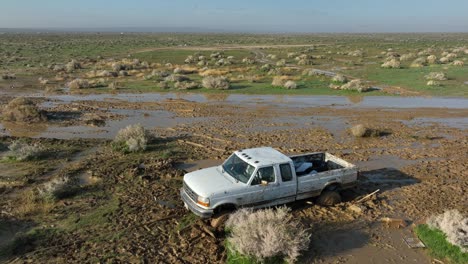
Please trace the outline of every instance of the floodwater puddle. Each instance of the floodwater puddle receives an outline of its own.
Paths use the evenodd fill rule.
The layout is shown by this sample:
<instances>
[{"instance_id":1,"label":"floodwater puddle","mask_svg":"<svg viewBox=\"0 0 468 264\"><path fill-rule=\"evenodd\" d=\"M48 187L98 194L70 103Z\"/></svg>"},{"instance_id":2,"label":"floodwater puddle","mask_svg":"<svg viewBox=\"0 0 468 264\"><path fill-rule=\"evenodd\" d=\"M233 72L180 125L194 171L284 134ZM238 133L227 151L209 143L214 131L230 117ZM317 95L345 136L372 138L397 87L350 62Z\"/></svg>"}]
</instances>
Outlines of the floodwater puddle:
<instances>
[{"instance_id":1,"label":"floodwater puddle","mask_svg":"<svg viewBox=\"0 0 468 264\"><path fill-rule=\"evenodd\" d=\"M435 124L438 125L442 125L448 127L465 130L468 129L468 117L448 118L429 118L423 117L419 118L420 117L409 120L401 120L402 123L408 126L430 126Z\"/></svg>"}]
</instances>

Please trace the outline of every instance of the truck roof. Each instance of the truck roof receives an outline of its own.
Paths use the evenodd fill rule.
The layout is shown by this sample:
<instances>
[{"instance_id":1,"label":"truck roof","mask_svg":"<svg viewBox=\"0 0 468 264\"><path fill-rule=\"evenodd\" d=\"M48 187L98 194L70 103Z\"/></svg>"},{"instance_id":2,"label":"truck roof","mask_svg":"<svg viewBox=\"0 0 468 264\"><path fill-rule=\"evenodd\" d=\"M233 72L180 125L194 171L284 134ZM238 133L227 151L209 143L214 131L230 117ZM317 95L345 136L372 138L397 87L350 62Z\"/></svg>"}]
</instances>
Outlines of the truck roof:
<instances>
[{"instance_id":1,"label":"truck roof","mask_svg":"<svg viewBox=\"0 0 468 264\"><path fill-rule=\"evenodd\" d=\"M274 149L270 147L261 147L257 148L245 149L234 152L245 161L257 167L260 167L274 164L283 163L287 163L291 161L289 157Z\"/></svg>"}]
</instances>

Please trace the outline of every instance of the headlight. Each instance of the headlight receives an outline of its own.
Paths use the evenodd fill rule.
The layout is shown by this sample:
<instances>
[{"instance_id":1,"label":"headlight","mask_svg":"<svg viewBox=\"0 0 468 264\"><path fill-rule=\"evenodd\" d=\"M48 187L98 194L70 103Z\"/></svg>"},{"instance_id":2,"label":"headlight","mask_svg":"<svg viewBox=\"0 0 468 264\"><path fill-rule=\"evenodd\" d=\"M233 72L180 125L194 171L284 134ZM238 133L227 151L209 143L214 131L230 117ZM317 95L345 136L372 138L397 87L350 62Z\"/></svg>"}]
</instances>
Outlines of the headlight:
<instances>
[{"instance_id":1,"label":"headlight","mask_svg":"<svg viewBox=\"0 0 468 264\"><path fill-rule=\"evenodd\" d=\"M197 200L197 204L201 205L205 207L209 207L210 203L210 202L209 198L205 198L205 197L198 196Z\"/></svg>"}]
</instances>

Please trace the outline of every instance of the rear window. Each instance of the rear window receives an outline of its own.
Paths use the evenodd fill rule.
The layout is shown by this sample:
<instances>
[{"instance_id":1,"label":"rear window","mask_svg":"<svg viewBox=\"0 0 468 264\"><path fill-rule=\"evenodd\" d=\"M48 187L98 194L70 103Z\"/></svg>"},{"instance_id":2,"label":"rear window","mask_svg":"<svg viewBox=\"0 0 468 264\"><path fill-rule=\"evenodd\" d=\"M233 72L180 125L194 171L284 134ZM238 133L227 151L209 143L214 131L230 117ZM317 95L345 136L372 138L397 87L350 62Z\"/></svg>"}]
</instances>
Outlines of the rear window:
<instances>
[{"instance_id":1,"label":"rear window","mask_svg":"<svg viewBox=\"0 0 468 264\"><path fill-rule=\"evenodd\" d=\"M292 172L291 167L289 163L285 164L281 164L280 166L280 170L283 183L284 182L291 181L292 179Z\"/></svg>"}]
</instances>

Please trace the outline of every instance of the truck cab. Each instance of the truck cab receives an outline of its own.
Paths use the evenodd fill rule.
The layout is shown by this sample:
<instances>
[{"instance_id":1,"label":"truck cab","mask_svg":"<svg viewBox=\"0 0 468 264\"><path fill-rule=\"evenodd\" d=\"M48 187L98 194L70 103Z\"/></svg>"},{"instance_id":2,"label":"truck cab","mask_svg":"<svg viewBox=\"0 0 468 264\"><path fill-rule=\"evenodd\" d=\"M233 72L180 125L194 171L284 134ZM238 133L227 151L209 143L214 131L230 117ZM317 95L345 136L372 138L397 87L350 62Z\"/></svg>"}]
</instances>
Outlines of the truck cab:
<instances>
[{"instance_id":1,"label":"truck cab","mask_svg":"<svg viewBox=\"0 0 468 264\"><path fill-rule=\"evenodd\" d=\"M329 156L327 161L327 153L314 153L289 157L270 147L262 147L235 151L222 165L192 172L185 175L181 196L185 206L200 217L208 218L218 211L228 208L251 207L257 208L273 206L320 195L326 187L335 184L336 188L341 188L344 178L348 187L355 182L355 177L343 177L344 173L336 171L345 168L355 170L355 166L344 161L335 162L331 160L339 161L336 157ZM327 171L323 168L325 163L327 168L335 166L337 168ZM346 173L350 175L354 173Z\"/></svg>"}]
</instances>

